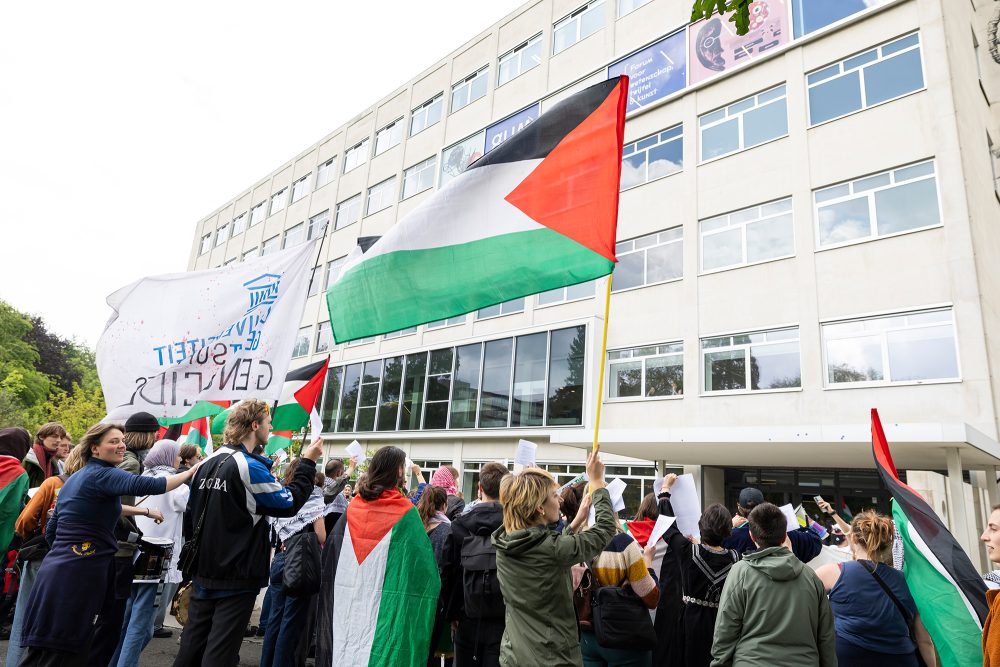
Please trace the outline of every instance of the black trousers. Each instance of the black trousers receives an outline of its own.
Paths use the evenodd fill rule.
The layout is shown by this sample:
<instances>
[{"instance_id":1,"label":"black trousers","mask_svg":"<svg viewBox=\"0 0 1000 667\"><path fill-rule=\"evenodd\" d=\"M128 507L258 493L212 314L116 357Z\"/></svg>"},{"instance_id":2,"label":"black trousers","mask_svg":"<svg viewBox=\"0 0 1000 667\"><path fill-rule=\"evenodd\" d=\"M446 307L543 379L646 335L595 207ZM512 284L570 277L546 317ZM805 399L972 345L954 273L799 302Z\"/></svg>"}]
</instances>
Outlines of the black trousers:
<instances>
[{"instance_id":1,"label":"black trousers","mask_svg":"<svg viewBox=\"0 0 1000 667\"><path fill-rule=\"evenodd\" d=\"M455 667L499 667L500 646L505 627L505 619L471 619L463 616L459 621L454 637L455 653Z\"/></svg>"},{"instance_id":2,"label":"black trousers","mask_svg":"<svg viewBox=\"0 0 1000 667\"><path fill-rule=\"evenodd\" d=\"M189 607L188 620L183 631L179 651L174 662L174 667L230 667L239 663L239 652L252 612L257 593L249 592L218 599L201 599L192 597Z\"/></svg>"}]
</instances>

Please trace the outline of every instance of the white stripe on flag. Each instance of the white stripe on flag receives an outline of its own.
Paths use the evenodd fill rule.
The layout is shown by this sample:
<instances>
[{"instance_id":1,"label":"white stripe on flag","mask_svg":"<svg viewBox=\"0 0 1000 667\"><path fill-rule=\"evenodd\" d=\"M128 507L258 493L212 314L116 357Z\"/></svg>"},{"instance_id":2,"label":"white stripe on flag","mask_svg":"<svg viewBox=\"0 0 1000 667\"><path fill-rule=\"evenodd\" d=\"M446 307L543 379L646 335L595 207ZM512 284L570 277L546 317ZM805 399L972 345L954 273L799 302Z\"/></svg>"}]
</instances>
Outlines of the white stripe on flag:
<instances>
[{"instance_id":1,"label":"white stripe on flag","mask_svg":"<svg viewBox=\"0 0 1000 667\"><path fill-rule=\"evenodd\" d=\"M345 529L335 580L332 643L332 664L347 667L365 667L369 664L372 646L376 631L392 530L390 529L383 538L366 557L363 563L358 564L348 524Z\"/></svg>"}]
</instances>

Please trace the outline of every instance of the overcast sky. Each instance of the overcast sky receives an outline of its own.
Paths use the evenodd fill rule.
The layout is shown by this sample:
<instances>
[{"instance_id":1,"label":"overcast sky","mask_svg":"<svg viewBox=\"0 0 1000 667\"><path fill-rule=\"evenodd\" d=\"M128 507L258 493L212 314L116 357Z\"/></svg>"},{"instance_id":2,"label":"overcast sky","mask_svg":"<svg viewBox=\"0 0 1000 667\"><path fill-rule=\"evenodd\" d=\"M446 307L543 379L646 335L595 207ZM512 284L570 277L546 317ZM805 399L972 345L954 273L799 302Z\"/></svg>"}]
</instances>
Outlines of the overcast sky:
<instances>
[{"instance_id":1,"label":"overcast sky","mask_svg":"<svg viewBox=\"0 0 1000 667\"><path fill-rule=\"evenodd\" d=\"M118 288L146 275L185 270L196 223L240 192L522 4L524 0L435 0L429 4L398 0L258 2L249 0L169 3L75 1L6 3L0 42L0 297L23 311L42 316L55 333L94 346L110 313L104 298Z\"/></svg>"}]
</instances>

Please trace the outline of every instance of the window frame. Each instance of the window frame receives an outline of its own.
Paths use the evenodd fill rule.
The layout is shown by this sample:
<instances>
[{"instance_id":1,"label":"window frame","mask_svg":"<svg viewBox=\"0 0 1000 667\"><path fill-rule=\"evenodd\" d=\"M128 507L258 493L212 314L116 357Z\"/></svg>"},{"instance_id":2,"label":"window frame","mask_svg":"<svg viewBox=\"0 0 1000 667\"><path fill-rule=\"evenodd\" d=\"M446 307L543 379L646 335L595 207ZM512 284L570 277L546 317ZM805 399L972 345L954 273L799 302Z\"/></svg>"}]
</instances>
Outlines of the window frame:
<instances>
[{"instance_id":1,"label":"window frame","mask_svg":"<svg viewBox=\"0 0 1000 667\"><path fill-rule=\"evenodd\" d=\"M606 27L606 17L602 22L601 27L584 36L581 35L582 16L590 11L597 9L604 10L605 0L591 0L575 9L552 24L552 51L551 55L554 56L567 50ZM557 41L555 35L561 25L574 20L576 21L575 39L569 44L556 52Z\"/></svg>"},{"instance_id":2,"label":"window frame","mask_svg":"<svg viewBox=\"0 0 1000 667\"><path fill-rule=\"evenodd\" d=\"M605 356L605 376L608 380L603 399L605 403L644 402L650 401L679 400L684 398L685 393L683 387L679 394L656 396L646 396L646 360L653 359L680 357L683 382L686 381L687 370L684 363L684 339L677 339L645 345L633 345L628 347L608 349ZM640 396L624 396L614 397L610 396L612 385L612 364L621 363L628 360L641 361ZM613 360L610 355L615 352L636 351L649 347L667 347L680 345L680 350L654 354L635 356Z\"/></svg>"},{"instance_id":3,"label":"window frame","mask_svg":"<svg viewBox=\"0 0 1000 667\"><path fill-rule=\"evenodd\" d=\"M677 243L681 243L681 274L675 277L653 282L646 282L647 265L644 260L644 284L616 289L612 282L612 293L615 294L683 280L684 276L683 255L684 234L682 224L647 234L617 242L615 248L616 258L620 261L622 256L646 251L651 248ZM680 234L678 238L668 240L664 242L659 242L659 235L679 228ZM634 245L636 241L648 238L652 236L657 236L656 243L636 249ZM619 250L620 245L633 243L633 250Z\"/></svg>"},{"instance_id":4,"label":"window frame","mask_svg":"<svg viewBox=\"0 0 1000 667\"><path fill-rule=\"evenodd\" d=\"M698 221L699 249L699 276L707 275L796 257L795 244L795 225L794 196L789 196L753 205L736 210L702 219ZM706 234L702 229L703 223L740 214L756 208L762 211L763 207L779 204L788 201L788 210L766 215L762 214L758 217L728 224L724 228L709 231L708 236L717 235L737 228L741 229L741 239L742 261L738 263L709 269L704 268L704 242ZM785 215L791 215L791 253L748 262L747 255L747 228L750 224L779 218Z\"/></svg>"},{"instance_id":5,"label":"window frame","mask_svg":"<svg viewBox=\"0 0 1000 667\"><path fill-rule=\"evenodd\" d=\"M364 201L361 193L358 193L337 203L334 218L334 232L358 223L362 219L363 205ZM357 217L353 220L342 225L340 223L340 215L343 207L353 205L356 201L357 207Z\"/></svg>"},{"instance_id":6,"label":"window frame","mask_svg":"<svg viewBox=\"0 0 1000 667\"><path fill-rule=\"evenodd\" d=\"M316 177L313 189L314 192L334 181L337 171L337 167L336 162L337 156L333 156L316 167ZM321 175L325 175L326 179L323 183L319 183Z\"/></svg>"},{"instance_id":7,"label":"window frame","mask_svg":"<svg viewBox=\"0 0 1000 667\"><path fill-rule=\"evenodd\" d=\"M444 116L443 109L443 91L433 96L428 100L412 109L410 113L410 121L408 131L409 137L413 137L440 122ZM426 120L430 114L430 110L436 103L440 103L437 119L433 122L427 123ZM418 130L414 132L414 121L419 115L424 118L425 124Z\"/></svg>"},{"instance_id":8,"label":"window frame","mask_svg":"<svg viewBox=\"0 0 1000 667\"><path fill-rule=\"evenodd\" d=\"M458 82L452 85L451 91L450 114L453 114L481 99L483 99L487 96L489 87L489 64L482 66L482 67ZM486 80L482 95L476 98L472 98L473 87L478 80L484 76ZM468 100L460 106L456 107L455 103L459 92L468 89Z\"/></svg>"},{"instance_id":9,"label":"window frame","mask_svg":"<svg viewBox=\"0 0 1000 667\"><path fill-rule=\"evenodd\" d=\"M248 229L261 223L267 219L267 210L266 205L269 200L266 199L253 206L250 210L250 220L248 225ZM259 210L261 213L260 217L255 216L255 212Z\"/></svg>"},{"instance_id":10,"label":"window frame","mask_svg":"<svg viewBox=\"0 0 1000 667\"><path fill-rule=\"evenodd\" d=\"M497 88L515 79L538 66L541 65L542 56L541 56L543 50L539 49L539 61L526 68L523 65L525 51L536 43L541 45L543 34L541 31L501 55L497 58ZM516 58L518 62L517 73L513 75L508 79L502 80L503 65L508 62Z\"/></svg>"},{"instance_id":11,"label":"window frame","mask_svg":"<svg viewBox=\"0 0 1000 667\"><path fill-rule=\"evenodd\" d=\"M307 231L306 222L302 221L284 230L281 235L281 250L296 246L306 242L306 235ZM301 240L299 240L292 245L288 245L289 236L293 233L301 235Z\"/></svg>"},{"instance_id":12,"label":"window frame","mask_svg":"<svg viewBox=\"0 0 1000 667\"><path fill-rule=\"evenodd\" d=\"M779 326L703 336L698 337L699 378L699 396L703 397L798 392L803 391L802 380L802 343L801 328L799 323ZM705 348L704 342L712 339L761 334L765 335L796 330L794 341L798 345L799 377L799 386L761 389L752 389L751 382L752 365L750 361L752 347L756 347L787 344L793 340L789 338L759 343L732 344L724 346ZM742 350L746 351L744 355L745 369L745 388L726 390L706 390L707 379L705 361L706 352Z\"/></svg>"},{"instance_id":13,"label":"window frame","mask_svg":"<svg viewBox=\"0 0 1000 667\"><path fill-rule=\"evenodd\" d=\"M295 343L293 346L291 358L299 358L311 355L313 339L313 326L312 324L299 328L295 339ZM306 332L305 337L305 352L295 353L298 351L300 341L303 336L303 332Z\"/></svg>"},{"instance_id":14,"label":"window frame","mask_svg":"<svg viewBox=\"0 0 1000 667\"><path fill-rule=\"evenodd\" d=\"M623 145L622 154L623 173L626 159L642 152L646 152L646 158L644 162L644 167L646 174L645 180L640 183L624 187L619 183L619 192L625 192L642 186L683 172L684 168L683 162L684 158L683 148L684 142L683 122L677 124ZM667 174L650 179L648 175L649 165L649 151L655 148L666 145L672 142L680 142L681 148L681 164L680 168ZM657 139L656 143L650 144L640 149L638 145L655 137ZM677 131L676 135L663 139L663 135ZM630 153L624 152L632 146L636 147Z\"/></svg>"},{"instance_id":15,"label":"window frame","mask_svg":"<svg viewBox=\"0 0 1000 667\"><path fill-rule=\"evenodd\" d=\"M597 282L599 278L586 281L551 290L535 294L535 298L534 309L547 308L582 301L589 299L595 298L597 294ZM573 287L590 283L594 287L593 291L590 295L568 298L568 290ZM540 302L541 295L545 293L555 291L555 289L561 289L563 293L563 298L558 301L554 301L544 304Z\"/></svg>"},{"instance_id":16,"label":"window frame","mask_svg":"<svg viewBox=\"0 0 1000 667\"><path fill-rule=\"evenodd\" d=\"M271 195L269 200L268 217L270 217L278 213L287 208L288 202L288 192L289 188L286 186ZM275 202L279 202L279 207L275 209Z\"/></svg>"},{"instance_id":17,"label":"window frame","mask_svg":"<svg viewBox=\"0 0 1000 667\"><path fill-rule=\"evenodd\" d=\"M312 174L311 172L294 181L291 186L291 194L289 204L293 204L308 196L311 192L309 186ZM297 198L296 196L296 188L301 185L306 188Z\"/></svg>"},{"instance_id":18,"label":"window frame","mask_svg":"<svg viewBox=\"0 0 1000 667\"><path fill-rule=\"evenodd\" d=\"M214 243L213 247L216 248L225 245L229 239L229 223L225 223L216 229Z\"/></svg>"},{"instance_id":19,"label":"window frame","mask_svg":"<svg viewBox=\"0 0 1000 667\"><path fill-rule=\"evenodd\" d=\"M959 383L963 381L961 351L958 342L958 327L953 303L926 307L913 310L893 311L852 317L820 320L820 335L823 384L821 389L835 391L845 389L891 387ZM949 311L951 316L952 338L958 375L953 378L939 378L920 380L909 380L893 381L889 379L853 382L830 383L827 347L827 339L824 326L923 314ZM885 328L878 332L881 345L881 357L885 377L891 377L891 368L888 357L889 351L886 334L890 329ZM922 328L921 326L893 328L891 331L904 331ZM939 323L923 326L941 326ZM873 331L869 336L877 335Z\"/></svg>"},{"instance_id":20,"label":"window frame","mask_svg":"<svg viewBox=\"0 0 1000 667\"><path fill-rule=\"evenodd\" d=\"M316 214L311 216L307 220L306 241L310 241L325 235L329 229L331 220L330 209L326 209ZM316 231L316 223L322 220L324 216L326 218L321 235L313 232Z\"/></svg>"},{"instance_id":21,"label":"window frame","mask_svg":"<svg viewBox=\"0 0 1000 667\"><path fill-rule=\"evenodd\" d=\"M198 257L210 252L215 247L213 241L214 231L207 234L202 235L200 243Z\"/></svg>"},{"instance_id":22,"label":"window frame","mask_svg":"<svg viewBox=\"0 0 1000 667\"><path fill-rule=\"evenodd\" d=\"M373 157L380 155L402 143L403 135L403 129L402 122L406 116L402 116L375 131L375 138L373 148ZM388 131L389 133L389 140L391 143L380 150L379 145L380 135ZM392 130L398 127L398 135L393 143L394 136Z\"/></svg>"},{"instance_id":23,"label":"window frame","mask_svg":"<svg viewBox=\"0 0 1000 667\"><path fill-rule=\"evenodd\" d=\"M250 259L255 258L259 256L259 249L256 245L255 247L249 250L241 252L240 258L241 256L240 262L243 263Z\"/></svg>"},{"instance_id":24,"label":"window frame","mask_svg":"<svg viewBox=\"0 0 1000 667\"><path fill-rule=\"evenodd\" d=\"M429 331L433 331L456 326L460 326L467 323L468 319L468 312L467 314L430 322L425 325L425 330ZM457 322L452 322L450 321L459 318L463 321ZM441 324L432 327L431 324L434 324L441 321Z\"/></svg>"},{"instance_id":25,"label":"window frame","mask_svg":"<svg viewBox=\"0 0 1000 667\"><path fill-rule=\"evenodd\" d=\"M812 70L805 73L805 91L807 131L813 128L863 112L926 90L927 86L926 66L922 48L923 44L919 29L879 43ZM920 51L921 78L923 83L921 87L870 105L866 103L867 94L865 89L864 76L865 68L875 63L882 62L913 50ZM855 71L858 72L860 93L862 103L860 108L818 122L814 124L811 119L810 90ZM911 36L917 35L917 41L915 45L908 46L887 56L881 56L881 50L885 47ZM867 54L872 51L876 51L876 56L874 60L862 63L848 71L843 70L844 63ZM839 68L838 73L811 83L808 78L835 66Z\"/></svg>"},{"instance_id":26,"label":"window frame","mask_svg":"<svg viewBox=\"0 0 1000 667\"><path fill-rule=\"evenodd\" d=\"M500 306L500 311L496 314L480 316L482 308L474 311L474 322L489 320L511 315L524 313L527 305L527 297L519 297L517 298L508 300L492 306L488 306L485 308L491 308L495 306ZM521 300L523 306L518 310L513 310L505 312L503 308L506 304Z\"/></svg>"},{"instance_id":27,"label":"window frame","mask_svg":"<svg viewBox=\"0 0 1000 667\"><path fill-rule=\"evenodd\" d=\"M406 200L419 194L435 188L437 175L437 153L429 157L414 164L407 168L403 172L402 187L400 187L400 201ZM407 175L411 173L418 174L422 173L430 169L432 175L430 184L426 187L407 194L406 190L407 180ZM417 176L417 181L419 185L419 176Z\"/></svg>"},{"instance_id":28,"label":"window frame","mask_svg":"<svg viewBox=\"0 0 1000 667\"><path fill-rule=\"evenodd\" d=\"M261 241L260 252L259 256L263 257L281 250L281 243L283 235L284 234L280 233ZM268 252L264 253L269 242L274 242L274 248Z\"/></svg>"},{"instance_id":29,"label":"window frame","mask_svg":"<svg viewBox=\"0 0 1000 667\"><path fill-rule=\"evenodd\" d=\"M396 181L397 177L394 175L386 179L369 187L366 194L365 203L365 217L378 213L392 207L397 202ZM376 192L383 204L379 209L372 210L372 192ZM394 186L388 196L386 196L376 189L378 189L390 184Z\"/></svg>"},{"instance_id":30,"label":"window frame","mask_svg":"<svg viewBox=\"0 0 1000 667\"><path fill-rule=\"evenodd\" d=\"M777 85L772 86L697 116L698 122L698 164L702 165L785 138L789 137L787 82L783 82ZM785 105L785 132L761 142L750 146L746 145L744 135L744 116L749 112L761 109L776 104L783 101ZM704 151L705 143L703 139L703 134L705 130L730 122L734 117L737 122L739 144L736 149L704 159ZM760 103L759 97L772 92L784 87L784 93ZM753 98L754 105L737 111L730 115L729 109L740 105ZM720 112L725 111L725 115L720 119L703 124L702 119Z\"/></svg>"},{"instance_id":31,"label":"window frame","mask_svg":"<svg viewBox=\"0 0 1000 667\"><path fill-rule=\"evenodd\" d=\"M230 239L245 232L248 227L249 217L246 211L234 217L231 222L232 227L231 228ZM242 219L242 225L237 232L237 223L241 221Z\"/></svg>"},{"instance_id":32,"label":"window frame","mask_svg":"<svg viewBox=\"0 0 1000 667\"><path fill-rule=\"evenodd\" d=\"M895 166L885 170L866 174L843 181L816 188L811 192L814 239L816 243L815 253L924 231L944 227L944 220L936 157L932 157ZM876 231L878 226L877 212L874 193L892 189L898 186L934 178L938 210L938 223L884 234L874 234L833 244L821 245L821 239L819 211L821 206L826 207L839 203L859 199L863 196L867 199L870 231ZM933 174L920 176L899 183L895 181L895 172L927 163L933 164ZM857 182L877 177L883 175L890 175L890 185L869 188L858 194L853 193L853 185ZM852 189L848 195L826 199L818 203L815 197L817 193L845 185Z\"/></svg>"},{"instance_id":33,"label":"window frame","mask_svg":"<svg viewBox=\"0 0 1000 667\"><path fill-rule=\"evenodd\" d=\"M617 0L616 6L617 15L615 16L619 19L630 14L634 12L640 8L651 2L653 0L639 0L639 3L634 5L629 11L621 12L622 4L625 0Z\"/></svg>"},{"instance_id":34,"label":"window frame","mask_svg":"<svg viewBox=\"0 0 1000 667\"><path fill-rule=\"evenodd\" d=\"M369 153L368 146L370 142L370 137L366 137L358 143L344 151L345 154L343 162L343 173L346 174L358 168L367 162ZM359 156L357 162L351 165L351 158L354 156Z\"/></svg>"},{"instance_id":35,"label":"window frame","mask_svg":"<svg viewBox=\"0 0 1000 667\"><path fill-rule=\"evenodd\" d=\"M332 327L329 320L326 320L317 324L313 347L313 354L328 353L336 351L337 347L332 334ZM329 342L326 348L320 350L320 339L324 329L324 325L326 325L326 329L329 333Z\"/></svg>"}]
</instances>

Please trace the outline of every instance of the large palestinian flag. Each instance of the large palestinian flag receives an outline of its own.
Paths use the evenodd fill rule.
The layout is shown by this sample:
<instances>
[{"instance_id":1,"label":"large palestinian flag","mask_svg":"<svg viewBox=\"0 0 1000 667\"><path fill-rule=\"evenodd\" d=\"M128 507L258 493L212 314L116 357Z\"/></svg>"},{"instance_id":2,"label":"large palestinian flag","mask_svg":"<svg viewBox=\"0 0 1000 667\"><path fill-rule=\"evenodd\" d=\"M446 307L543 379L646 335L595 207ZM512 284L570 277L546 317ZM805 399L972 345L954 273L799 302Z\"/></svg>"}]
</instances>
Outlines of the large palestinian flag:
<instances>
[{"instance_id":1,"label":"large palestinian flag","mask_svg":"<svg viewBox=\"0 0 1000 667\"><path fill-rule=\"evenodd\" d=\"M306 426L310 421L310 416L316 406L323 387L329 361L329 356L323 360L294 370L287 374L278 403L272 415L272 431L265 452L268 456L279 449L288 449L292 443L293 434Z\"/></svg>"},{"instance_id":2,"label":"large palestinian flag","mask_svg":"<svg viewBox=\"0 0 1000 667\"><path fill-rule=\"evenodd\" d=\"M614 266L622 149L628 79L624 76L586 88L553 107L533 123L476 162L397 223L365 253L349 259L326 295L334 337L338 343L401 329L462 314L512 299L609 275Z\"/></svg>"},{"instance_id":3,"label":"large palestinian flag","mask_svg":"<svg viewBox=\"0 0 1000 667\"><path fill-rule=\"evenodd\" d=\"M13 538L16 521L23 507L23 499L29 487L29 481L27 473L18 460L12 456L0 456L0 549L5 555L8 546Z\"/></svg>"},{"instance_id":4,"label":"large palestinian flag","mask_svg":"<svg viewBox=\"0 0 1000 667\"><path fill-rule=\"evenodd\" d=\"M221 412L229 406L230 402L218 400L213 401L203 400L198 400L185 414L179 417L169 418L159 418L158 421L161 426L167 426L190 423L207 417L211 417Z\"/></svg>"},{"instance_id":5,"label":"large palestinian flag","mask_svg":"<svg viewBox=\"0 0 1000 667\"><path fill-rule=\"evenodd\" d=\"M324 588L320 597L333 603L329 616L324 612L320 617L327 626L318 631L317 665L423 667L427 662L440 588L440 579L433 551L418 513L412 502L398 491L392 489L373 502L358 496L347 506L346 517L335 526L331 553L324 555Z\"/></svg>"},{"instance_id":6,"label":"large palestinian flag","mask_svg":"<svg viewBox=\"0 0 1000 667\"><path fill-rule=\"evenodd\" d=\"M925 500L915 491L899 480L877 411L872 409L872 440L874 457L881 477L892 494L893 517L904 544L904 574L910 591L917 605L920 617L933 640L944 667L962 667L982 664L981 632L988 610L985 597L985 583L965 552Z\"/></svg>"}]
</instances>

